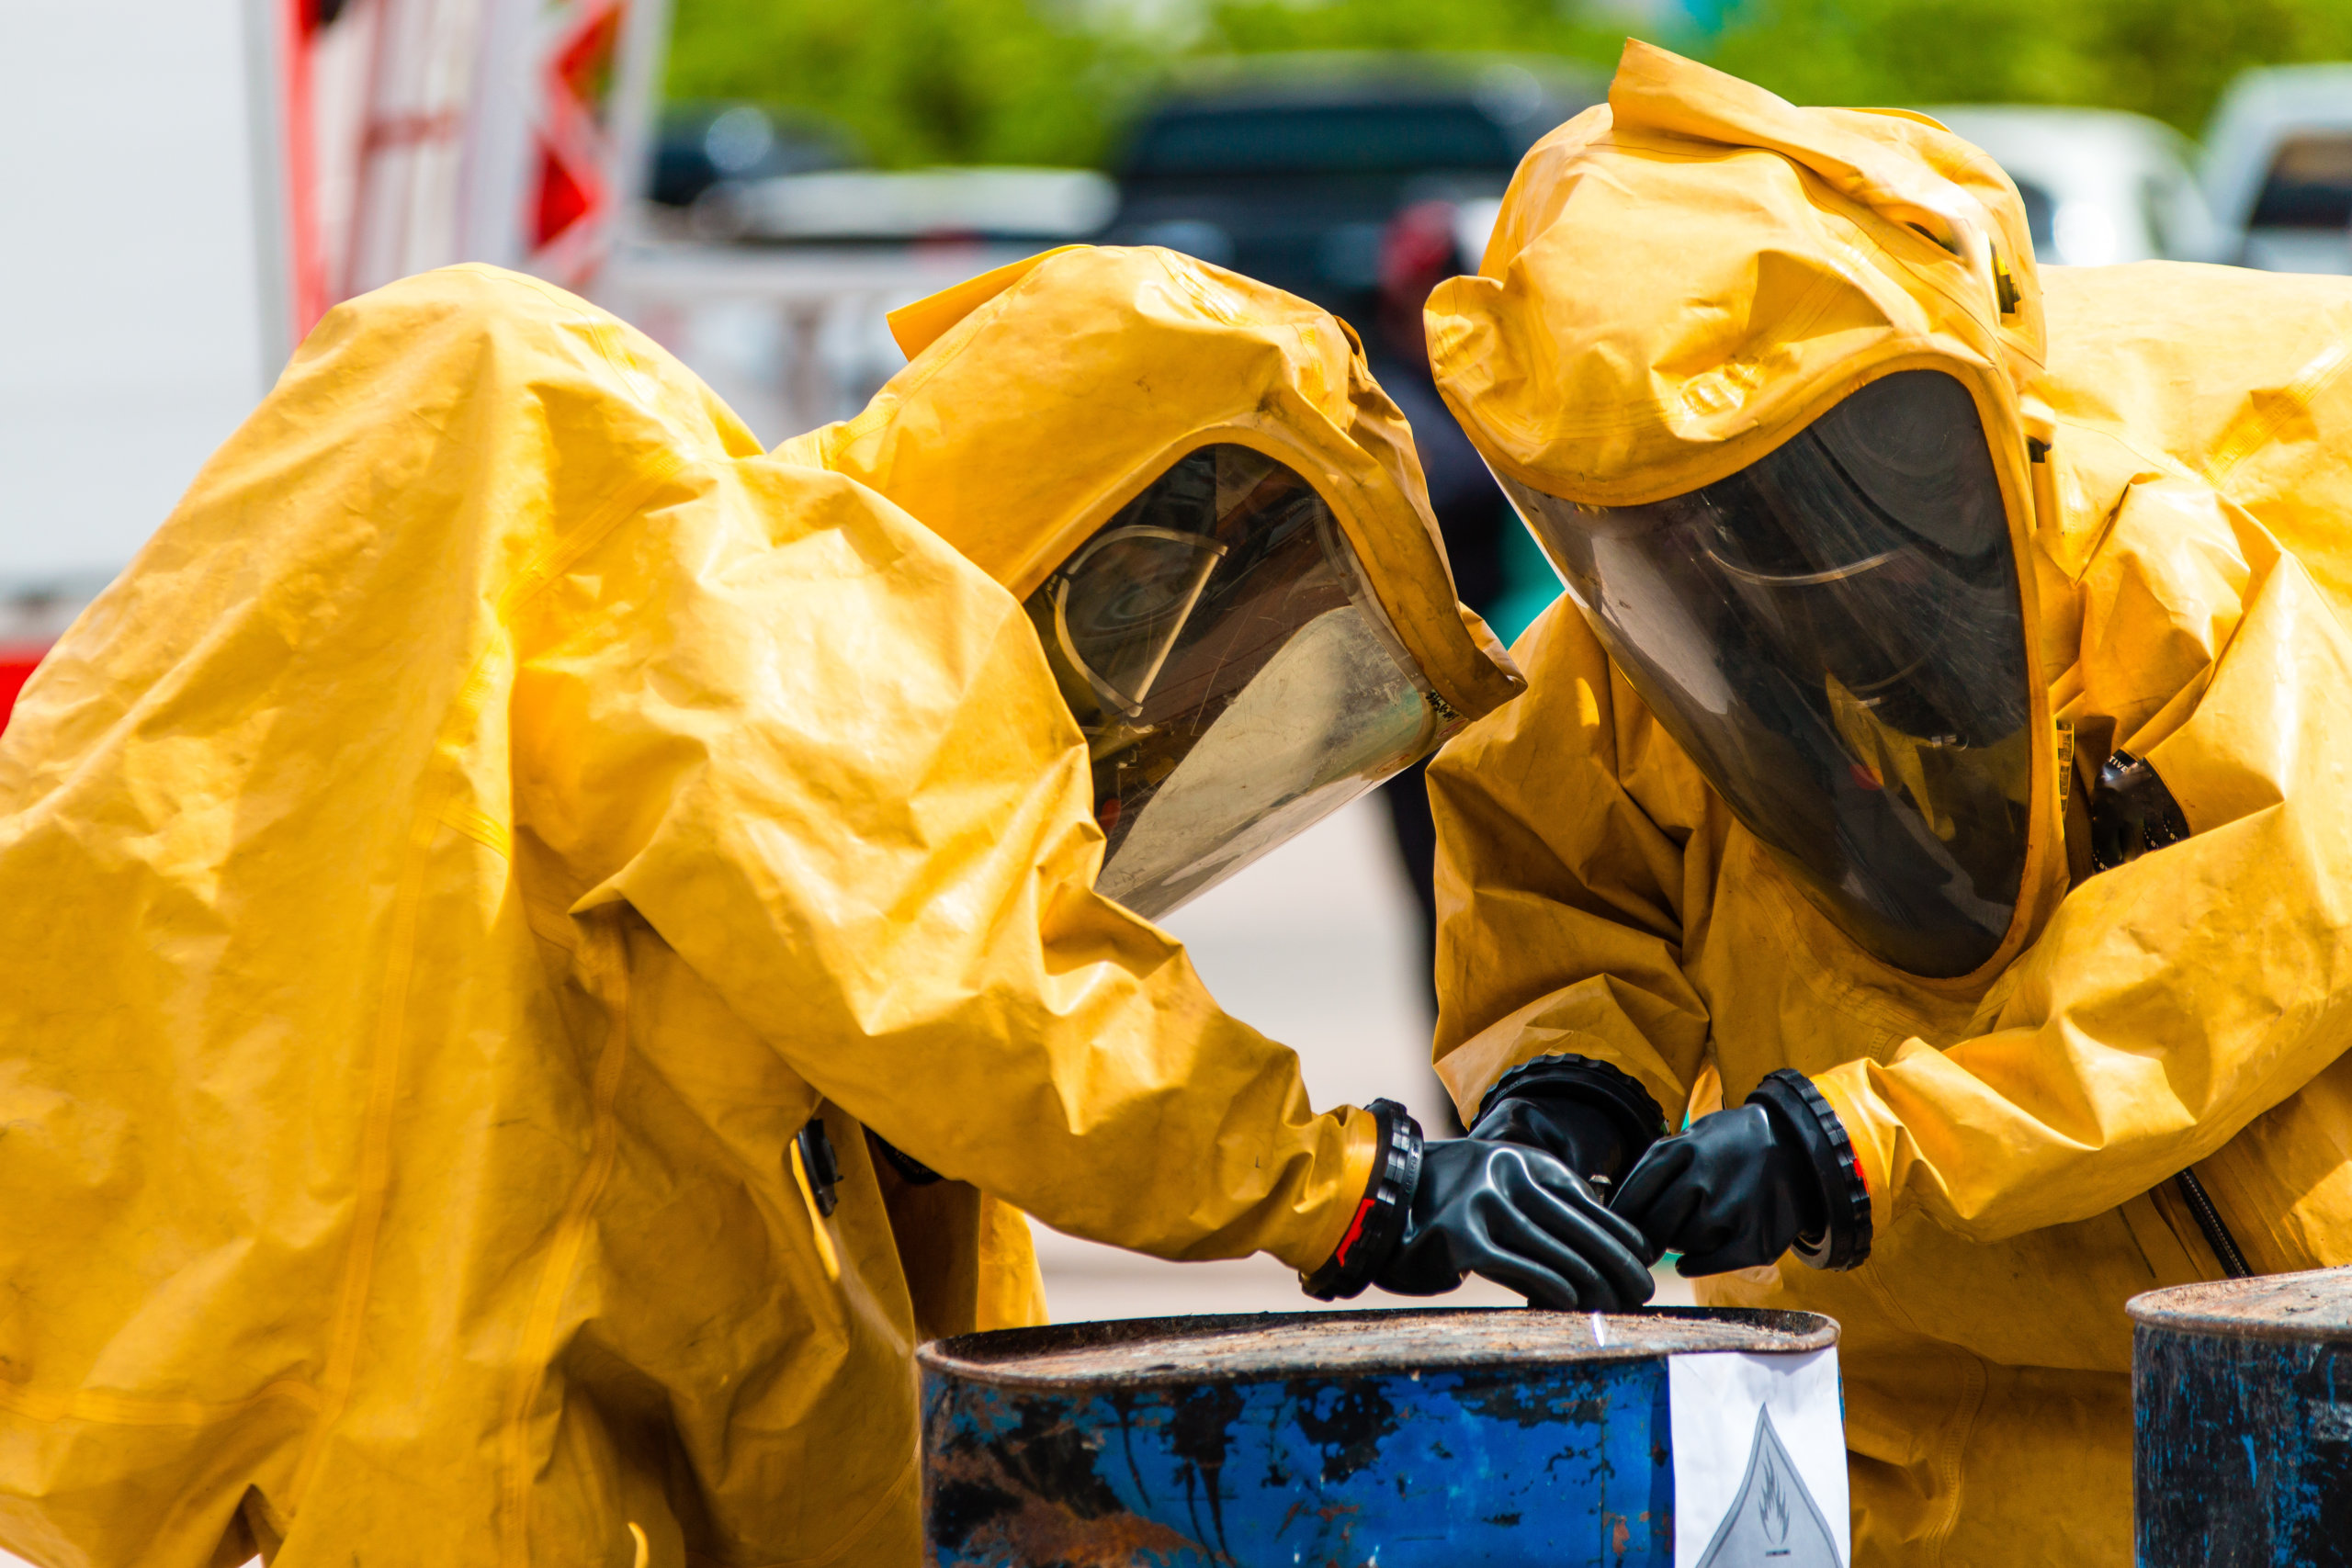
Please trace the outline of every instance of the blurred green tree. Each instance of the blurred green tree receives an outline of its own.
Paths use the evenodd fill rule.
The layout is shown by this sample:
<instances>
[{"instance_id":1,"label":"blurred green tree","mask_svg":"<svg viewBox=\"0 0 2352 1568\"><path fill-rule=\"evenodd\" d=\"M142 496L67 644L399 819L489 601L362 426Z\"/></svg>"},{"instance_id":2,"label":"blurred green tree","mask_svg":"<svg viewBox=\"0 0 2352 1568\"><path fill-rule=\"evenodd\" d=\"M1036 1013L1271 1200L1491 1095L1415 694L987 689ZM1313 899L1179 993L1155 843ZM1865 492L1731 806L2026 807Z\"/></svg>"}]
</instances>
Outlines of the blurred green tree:
<instances>
[{"instance_id":1,"label":"blurred green tree","mask_svg":"<svg viewBox=\"0 0 2352 1568\"><path fill-rule=\"evenodd\" d=\"M1092 164L1103 157L1112 119L1146 64L1137 39L1117 28L1081 27L1023 0L675 0L667 89L671 100L742 99L831 119L854 131L876 164L899 167L935 164Z\"/></svg>"},{"instance_id":2,"label":"blurred green tree","mask_svg":"<svg viewBox=\"0 0 2352 1568\"><path fill-rule=\"evenodd\" d=\"M1600 0L677 0L668 88L673 98L742 98L829 118L854 130L876 163L1100 163L1112 154L1120 125L1158 83L1190 58L1305 49L1498 50L1553 52L1608 66L1623 35ZM1660 38L1799 102L1864 104L2014 101L2086 104L2147 112L2195 135L2230 77L2249 65L2352 57L2352 0L1743 0L1720 35Z\"/></svg>"},{"instance_id":3,"label":"blurred green tree","mask_svg":"<svg viewBox=\"0 0 2352 1568\"><path fill-rule=\"evenodd\" d=\"M743 99L832 119L854 131L876 164L889 167L937 163L1099 164L1114 152L1117 130L1154 87L1190 59L1295 50L1531 51L1574 55L1603 66L1613 60L1623 31L1582 21L1572 0L1209 0L1154 6L1100 0L675 0L667 89L671 100Z\"/></svg>"},{"instance_id":4,"label":"blurred green tree","mask_svg":"<svg viewBox=\"0 0 2352 1568\"><path fill-rule=\"evenodd\" d=\"M1799 102L1885 105L1983 102L2076 103L2149 114L2196 136L2231 78L2251 65L2352 58L2352 0L1750 0L1708 51L1710 62Z\"/></svg>"},{"instance_id":5,"label":"blurred green tree","mask_svg":"<svg viewBox=\"0 0 2352 1568\"><path fill-rule=\"evenodd\" d=\"M1492 51L1549 52L1601 62L1613 61L1624 29L1592 21L1572 0L1328 0L1304 5L1295 0L1210 0L1202 12L1204 26L1194 51L1250 53L1298 50Z\"/></svg>"}]
</instances>

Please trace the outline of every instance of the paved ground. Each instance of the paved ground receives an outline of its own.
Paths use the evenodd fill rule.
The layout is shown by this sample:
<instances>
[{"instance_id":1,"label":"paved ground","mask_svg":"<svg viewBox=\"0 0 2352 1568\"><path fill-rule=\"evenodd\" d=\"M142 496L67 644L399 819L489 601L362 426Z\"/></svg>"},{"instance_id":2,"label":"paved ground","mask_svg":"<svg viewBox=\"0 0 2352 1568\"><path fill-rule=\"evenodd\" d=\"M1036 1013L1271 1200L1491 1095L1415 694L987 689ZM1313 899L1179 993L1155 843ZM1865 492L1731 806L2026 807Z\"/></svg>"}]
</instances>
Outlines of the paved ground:
<instances>
[{"instance_id":1,"label":"paved ground","mask_svg":"<svg viewBox=\"0 0 2352 1568\"><path fill-rule=\"evenodd\" d=\"M1418 996L1410 934L1411 904L1378 801L1368 798L1342 811L1177 913L1167 924L1185 941L1201 973L1226 1009L1297 1051L1317 1106L1387 1097L1402 1100L1428 1128L1442 1126L1443 1094L1428 1066L1430 1022ZM1187 1313L1312 1309L1290 1270L1264 1257L1230 1262L1170 1264L1063 1236L1037 1227L1052 1314L1060 1321ZM1476 1280L1453 1295L1430 1302L1374 1293L1341 1305L1516 1304L1517 1295ZM1690 1300L1687 1282L1669 1273L1660 1276L1659 1303Z\"/></svg>"}]
</instances>

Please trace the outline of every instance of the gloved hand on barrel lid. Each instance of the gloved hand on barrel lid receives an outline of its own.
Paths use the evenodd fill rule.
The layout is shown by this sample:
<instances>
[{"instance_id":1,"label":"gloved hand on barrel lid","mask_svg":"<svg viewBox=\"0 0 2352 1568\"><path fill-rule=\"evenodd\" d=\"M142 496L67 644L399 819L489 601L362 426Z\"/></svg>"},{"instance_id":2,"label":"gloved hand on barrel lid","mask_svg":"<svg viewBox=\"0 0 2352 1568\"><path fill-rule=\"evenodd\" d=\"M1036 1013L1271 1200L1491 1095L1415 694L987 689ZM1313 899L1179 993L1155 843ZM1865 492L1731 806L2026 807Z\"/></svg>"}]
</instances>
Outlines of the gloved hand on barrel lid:
<instances>
[{"instance_id":1,"label":"gloved hand on barrel lid","mask_svg":"<svg viewBox=\"0 0 2352 1568\"><path fill-rule=\"evenodd\" d=\"M1647 1300L1656 1288L1646 1267L1657 1257L1636 1223L1610 1213L1605 1200L1613 1178L1662 1131L1655 1103L1637 1083L1602 1064L1562 1056L1518 1067L1491 1091L1467 1137L1421 1145L1419 1129L1408 1119L1389 1129L1396 1190L1376 1190L1367 1201L1363 1229L1374 1252L1346 1272L1348 1247L1306 1288L1321 1297L1352 1294L1366 1280L1398 1294L1430 1295L1454 1289L1473 1271L1520 1291L1535 1305L1563 1309L1630 1307ZM1401 1119L1402 1108L1384 1100L1374 1110Z\"/></svg>"},{"instance_id":2,"label":"gloved hand on barrel lid","mask_svg":"<svg viewBox=\"0 0 2352 1568\"><path fill-rule=\"evenodd\" d=\"M1432 1215L1475 1215L1481 1205L1500 1208L1503 1193L1533 1185L1555 1196L1572 1226L1573 1250L1557 1236L1548 1238L1551 1249L1568 1253L1556 1279L1531 1273L1527 1259L1442 1267L1460 1244L1435 1234L1401 1258L1375 1281L1395 1292L1426 1294L1451 1288L1470 1269L1521 1289L1538 1305L1636 1305L1655 1291L1645 1269L1658 1255L1635 1219L1610 1213L1611 1184L1664 1130L1656 1103L1635 1080L1602 1063L1563 1055L1515 1067L1488 1092L1464 1139L1430 1147L1442 1186L1428 1195ZM1480 1237L1490 1247L1497 1230Z\"/></svg>"},{"instance_id":3,"label":"gloved hand on barrel lid","mask_svg":"<svg viewBox=\"0 0 2352 1568\"><path fill-rule=\"evenodd\" d=\"M0 745L1 1079L0 1545L36 1560L180 1568L262 1555L287 1568L401 1551L421 1562L915 1562L916 1342L1045 1315L1024 1211L1073 1233L1173 1258L1274 1254L1327 1294L1382 1278L1426 1291L1485 1271L1552 1305L1616 1305L1647 1292L1638 1238L1556 1164L1491 1141L1433 1145L1393 1109L1312 1108L1293 1054L1219 1010L1159 916L1512 697L1517 671L1453 591L1405 430L1339 321L1306 302L1166 252L1080 248L1020 264L899 314L911 361L861 415L767 452L681 365L618 321L540 282L473 266L413 277L331 311L150 544L43 663Z\"/></svg>"},{"instance_id":4,"label":"gloved hand on barrel lid","mask_svg":"<svg viewBox=\"0 0 2352 1568\"><path fill-rule=\"evenodd\" d=\"M1537 1146L1474 1130L1469 1137L1424 1144L1419 1125L1394 1101L1379 1100L1370 1109L1382 1119L1385 1165L1331 1261L1303 1281L1308 1292L1324 1300L1353 1296L1370 1283L1399 1294L1431 1296L1455 1289L1473 1272L1520 1292L1535 1306L1562 1310L1611 1310L1639 1305L1655 1292L1648 1266L1657 1256L1635 1224L1611 1213L1588 1180L1567 1163Z\"/></svg>"},{"instance_id":5,"label":"gloved hand on barrel lid","mask_svg":"<svg viewBox=\"0 0 2352 1568\"><path fill-rule=\"evenodd\" d=\"M2352 806L2341 764L2352 730L2352 281L2159 264L2038 273L2018 194L1994 161L1918 114L1795 107L1744 82L1632 42L1608 99L1537 143L1514 177L1478 275L1441 285L1425 312L1438 387L1568 589L1515 645L1531 691L1456 737L1428 770L1438 844L1440 1071L1465 1114L1531 1061L1605 1062L1689 1130L1631 1147L1586 1073L1571 1116L1510 1110L1492 1125L1613 1181L1613 1211L1681 1258L1705 1304L1806 1309L1838 1319L1860 1563L2126 1561L2132 1554L2129 1297L2177 1281L2352 1262Z\"/></svg>"}]
</instances>

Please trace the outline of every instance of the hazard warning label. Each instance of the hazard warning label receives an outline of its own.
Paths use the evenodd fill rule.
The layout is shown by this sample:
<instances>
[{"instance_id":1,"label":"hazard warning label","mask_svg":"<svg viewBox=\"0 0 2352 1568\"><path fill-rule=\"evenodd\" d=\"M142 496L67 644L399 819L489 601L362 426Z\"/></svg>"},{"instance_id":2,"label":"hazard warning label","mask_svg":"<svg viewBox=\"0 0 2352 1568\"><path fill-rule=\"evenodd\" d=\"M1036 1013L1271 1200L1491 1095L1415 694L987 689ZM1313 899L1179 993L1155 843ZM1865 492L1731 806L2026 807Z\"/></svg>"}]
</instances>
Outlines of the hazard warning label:
<instances>
[{"instance_id":1,"label":"hazard warning label","mask_svg":"<svg viewBox=\"0 0 2352 1568\"><path fill-rule=\"evenodd\" d=\"M1668 1367L1675 1493L1675 1565L1680 1568L1846 1568L1850 1555L1849 1498L1836 1355L1833 1348L1800 1357L1713 1353L1673 1357Z\"/></svg>"}]
</instances>

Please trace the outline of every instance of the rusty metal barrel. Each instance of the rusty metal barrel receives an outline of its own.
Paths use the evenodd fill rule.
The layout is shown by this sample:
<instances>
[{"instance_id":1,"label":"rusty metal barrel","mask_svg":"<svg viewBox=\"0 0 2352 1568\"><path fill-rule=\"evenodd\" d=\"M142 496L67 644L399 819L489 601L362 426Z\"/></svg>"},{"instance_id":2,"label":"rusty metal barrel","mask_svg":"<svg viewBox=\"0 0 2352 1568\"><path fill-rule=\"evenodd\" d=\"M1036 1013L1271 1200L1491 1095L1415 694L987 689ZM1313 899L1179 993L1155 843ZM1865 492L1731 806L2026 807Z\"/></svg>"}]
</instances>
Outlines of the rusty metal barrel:
<instances>
[{"instance_id":1,"label":"rusty metal barrel","mask_svg":"<svg viewBox=\"0 0 2352 1568\"><path fill-rule=\"evenodd\" d=\"M1850 1551L1834 1321L1804 1313L1668 1308L1618 1315L1504 1309L1273 1314L1082 1324L965 1336L921 1350L926 1561L948 1568L1130 1568L1452 1567L1492 1563L1672 1568L1679 1533L1702 1567L1843 1568Z\"/></svg>"},{"instance_id":2,"label":"rusty metal barrel","mask_svg":"<svg viewBox=\"0 0 2352 1568\"><path fill-rule=\"evenodd\" d=\"M2142 1568L2352 1568L2352 1267L2188 1285L2143 1294L2127 1304L2133 1324L2134 1485L2136 1558Z\"/></svg>"}]
</instances>

